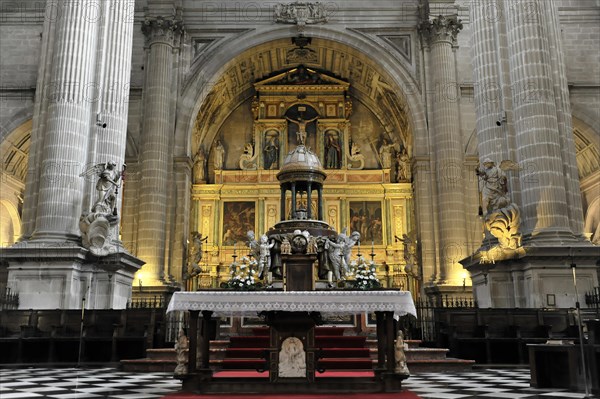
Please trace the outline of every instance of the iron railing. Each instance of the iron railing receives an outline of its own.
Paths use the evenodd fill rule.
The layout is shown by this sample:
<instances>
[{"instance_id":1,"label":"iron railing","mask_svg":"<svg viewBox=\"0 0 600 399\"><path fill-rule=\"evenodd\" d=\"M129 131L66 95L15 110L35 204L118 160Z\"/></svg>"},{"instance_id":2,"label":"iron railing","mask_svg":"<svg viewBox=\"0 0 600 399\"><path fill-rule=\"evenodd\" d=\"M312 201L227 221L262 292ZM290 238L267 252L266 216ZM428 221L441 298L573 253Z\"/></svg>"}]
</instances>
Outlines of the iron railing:
<instances>
[{"instance_id":1,"label":"iron railing","mask_svg":"<svg viewBox=\"0 0 600 399\"><path fill-rule=\"evenodd\" d=\"M165 309L167 304L163 296L154 296L150 297L132 298L127 304L127 309Z\"/></svg>"},{"instance_id":2,"label":"iron railing","mask_svg":"<svg viewBox=\"0 0 600 399\"><path fill-rule=\"evenodd\" d=\"M19 294L13 291L7 287L4 292L0 294L0 310L7 310L18 309L19 305Z\"/></svg>"},{"instance_id":3,"label":"iron railing","mask_svg":"<svg viewBox=\"0 0 600 399\"><path fill-rule=\"evenodd\" d=\"M596 287L591 291L586 293L585 296L585 302L589 310L590 309L595 309L596 313L596 317L600 317L600 287Z\"/></svg>"},{"instance_id":4,"label":"iron railing","mask_svg":"<svg viewBox=\"0 0 600 399\"><path fill-rule=\"evenodd\" d=\"M436 309L445 308L459 309L464 308L477 308L477 302L469 297L451 297L447 296L439 296L431 298L419 299L415 302L417 314L417 318L409 315L405 316L400 319L400 328L408 335L408 339L420 340L425 344L433 344L437 342L437 336L435 312Z\"/></svg>"}]
</instances>

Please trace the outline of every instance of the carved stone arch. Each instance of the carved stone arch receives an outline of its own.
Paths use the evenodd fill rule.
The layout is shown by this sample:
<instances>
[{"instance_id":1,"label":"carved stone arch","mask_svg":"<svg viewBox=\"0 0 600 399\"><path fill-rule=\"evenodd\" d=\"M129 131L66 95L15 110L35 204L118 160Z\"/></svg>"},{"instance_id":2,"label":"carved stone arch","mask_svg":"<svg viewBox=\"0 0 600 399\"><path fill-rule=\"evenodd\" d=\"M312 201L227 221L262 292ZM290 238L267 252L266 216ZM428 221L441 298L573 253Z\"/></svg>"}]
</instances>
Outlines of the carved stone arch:
<instances>
[{"instance_id":1,"label":"carved stone arch","mask_svg":"<svg viewBox=\"0 0 600 399\"><path fill-rule=\"evenodd\" d=\"M235 59L245 53L261 46L265 48L279 40L288 41L293 34L289 29L277 28L267 31L252 31L243 36L244 40L224 44L220 50L221 54L231 55L227 62L223 62L223 57L213 57L198 60L184 85L182 96L178 110L176 139L180 148L187 148L188 155L190 151L192 126L198 113L221 76L235 63ZM399 63L392 54L387 53L355 33L347 31L338 31L324 27L307 27L306 34L330 44L334 47L369 56L370 64L386 77L386 82L392 91L404 94L409 125L414 136L415 152L427 155L428 149L424 108L419 92L416 78Z\"/></svg>"},{"instance_id":2,"label":"carved stone arch","mask_svg":"<svg viewBox=\"0 0 600 399\"><path fill-rule=\"evenodd\" d=\"M14 202L4 199L0 199L0 247L3 247L11 245L16 242L21 235L21 218L17 207Z\"/></svg>"},{"instance_id":3,"label":"carved stone arch","mask_svg":"<svg viewBox=\"0 0 600 399\"><path fill-rule=\"evenodd\" d=\"M28 159L31 140L32 120L30 119L20 124L4 137L0 145L0 154L2 154L2 173L11 177L24 184L27 173Z\"/></svg>"},{"instance_id":4,"label":"carved stone arch","mask_svg":"<svg viewBox=\"0 0 600 399\"><path fill-rule=\"evenodd\" d=\"M589 205L586 212L584 214L584 218L585 222L584 227L584 232L590 239L594 244L600 245L600 197L596 197Z\"/></svg>"}]
</instances>

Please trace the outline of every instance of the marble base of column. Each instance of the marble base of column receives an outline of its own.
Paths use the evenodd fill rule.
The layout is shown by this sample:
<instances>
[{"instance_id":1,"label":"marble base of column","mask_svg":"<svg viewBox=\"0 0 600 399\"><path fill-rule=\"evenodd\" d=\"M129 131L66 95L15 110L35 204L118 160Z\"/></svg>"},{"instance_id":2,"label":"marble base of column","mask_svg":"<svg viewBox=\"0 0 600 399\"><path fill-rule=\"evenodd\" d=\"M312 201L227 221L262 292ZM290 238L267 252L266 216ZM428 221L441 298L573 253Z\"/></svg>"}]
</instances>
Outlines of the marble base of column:
<instances>
[{"instance_id":1,"label":"marble base of column","mask_svg":"<svg viewBox=\"0 0 600 399\"><path fill-rule=\"evenodd\" d=\"M526 247L516 258L496 260L492 263L489 259L482 259L481 253L465 259L460 262L470 273L474 298L480 308L514 308L542 308L546 307L569 308L575 304L575 292L572 275L571 264L577 265L577 283L580 303L585 303L585 293L598 286L598 259L600 259L600 247L590 245L588 246L562 246Z\"/></svg>"},{"instance_id":2,"label":"marble base of column","mask_svg":"<svg viewBox=\"0 0 600 399\"><path fill-rule=\"evenodd\" d=\"M131 287L135 273L144 262L125 252L118 253L101 258L91 257L88 250L73 243L64 243L60 245L45 246L34 242L22 242L18 247L2 248L1 256L8 264L8 287L19 295L19 308L24 309L81 309L83 297L87 309L124 309L131 297Z\"/></svg>"}]
</instances>

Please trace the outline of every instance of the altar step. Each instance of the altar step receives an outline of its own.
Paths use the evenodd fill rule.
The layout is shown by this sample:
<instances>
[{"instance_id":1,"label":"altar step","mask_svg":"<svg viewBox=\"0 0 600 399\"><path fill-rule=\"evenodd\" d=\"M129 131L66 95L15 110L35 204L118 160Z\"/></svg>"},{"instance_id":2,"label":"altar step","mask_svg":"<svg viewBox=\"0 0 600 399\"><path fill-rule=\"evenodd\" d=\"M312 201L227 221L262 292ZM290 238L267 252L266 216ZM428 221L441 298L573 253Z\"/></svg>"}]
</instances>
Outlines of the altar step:
<instances>
[{"instance_id":1,"label":"altar step","mask_svg":"<svg viewBox=\"0 0 600 399\"><path fill-rule=\"evenodd\" d=\"M371 370L376 366L377 358L377 341L363 336L352 336L342 335L345 329L336 327L317 327L315 340L316 346L320 351L319 369L332 370ZM228 340L214 340L210 342L211 362L211 367L215 369L230 370L262 370L266 368L266 349L269 345L269 339L266 328L255 328L252 333L264 335L232 337ZM439 348L419 348L421 342L416 340L407 340L408 347L406 351L407 363L411 373L457 371L470 370L475 362L471 360L456 359L445 357L449 349ZM164 349L147 349L147 358L121 361L122 368L126 371L159 371L172 372L176 366L176 354L174 349L166 348Z\"/></svg>"}]
</instances>

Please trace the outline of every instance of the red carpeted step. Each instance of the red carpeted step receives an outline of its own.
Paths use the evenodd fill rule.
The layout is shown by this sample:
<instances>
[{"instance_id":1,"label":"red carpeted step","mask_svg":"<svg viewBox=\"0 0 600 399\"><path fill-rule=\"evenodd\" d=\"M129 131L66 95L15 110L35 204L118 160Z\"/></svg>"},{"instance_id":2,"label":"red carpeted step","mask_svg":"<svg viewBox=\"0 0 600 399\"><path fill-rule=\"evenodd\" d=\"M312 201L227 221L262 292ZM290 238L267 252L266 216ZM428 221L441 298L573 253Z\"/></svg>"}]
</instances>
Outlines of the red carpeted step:
<instances>
[{"instance_id":1,"label":"red carpeted step","mask_svg":"<svg viewBox=\"0 0 600 399\"><path fill-rule=\"evenodd\" d=\"M320 336L343 336L345 328L343 327L315 327L315 335Z\"/></svg>"},{"instance_id":2,"label":"red carpeted step","mask_svg":"<svg viewBox=\"0 0 600 399\"><path fill-rule=\"evenodd\" d=\"M315 336L315 347L320 348L364 348L366 341L366 336Z\"/></svg>"},{"instance_id":3,"label":"red carpeted step","mask_svg":"<svg viewBox=\"0 0 600 399\"><path fill-rule=\"evenodd\" d=\"M231 370L264 370L268 369L268 363L263 359L223 359L221 363L221 368Z\"/></svg>"},{"instance_id":4,"label":"red carpeted step","mask_svg":"<svg viewBox=\"0 0 600 399\"><path fill-rule=\"evenodd\" d=\"M324 348L318 351L321 358L362 358L370 359L370 350L367 348Z\"/></svg>"},{"instance_id":5,"label":"red carpeted step","mask_svg":"<svg viewBox=\"0 0 600 399\"><path fill-rule=\"evenodd\" d=\"M374 367L371 358L326 358L320 359L317 363L317 369L322 369L326 370L333 369L355 369L353 370L361 369L370 370Z\"/></svg>"},{"instance_id":6,"label":"red carpeted step","mask_svg":"<svg viewBox=\"0 0 600 399\"><path fill-rule=\"evenodd\" d=\"M230 337L230 348L265 348L269 347L269 336L238 336L234 337Z\"/></svg>"},{"instance_id":7,"label":"red carpeted step","mask_svg":"<svg viewBox=\"0 0 600 399\"><path fill-rule=\"evenodd\" d=\"M228 348L225 352L225 358L234 358L238 359L243 358L264 358L266 349L262 348Z\"/></svg>"},{"instance_id":8,"label":"red carpeted step","mask_svg":"<svg viewBox=\"0 0 600 399\"><path fill-rule=\"evenodd\" d=\"M254 327L256 328L252 328L252 334L255 336L269 336L270 334L270 327Z\"/></svg>"}]
</instances>

